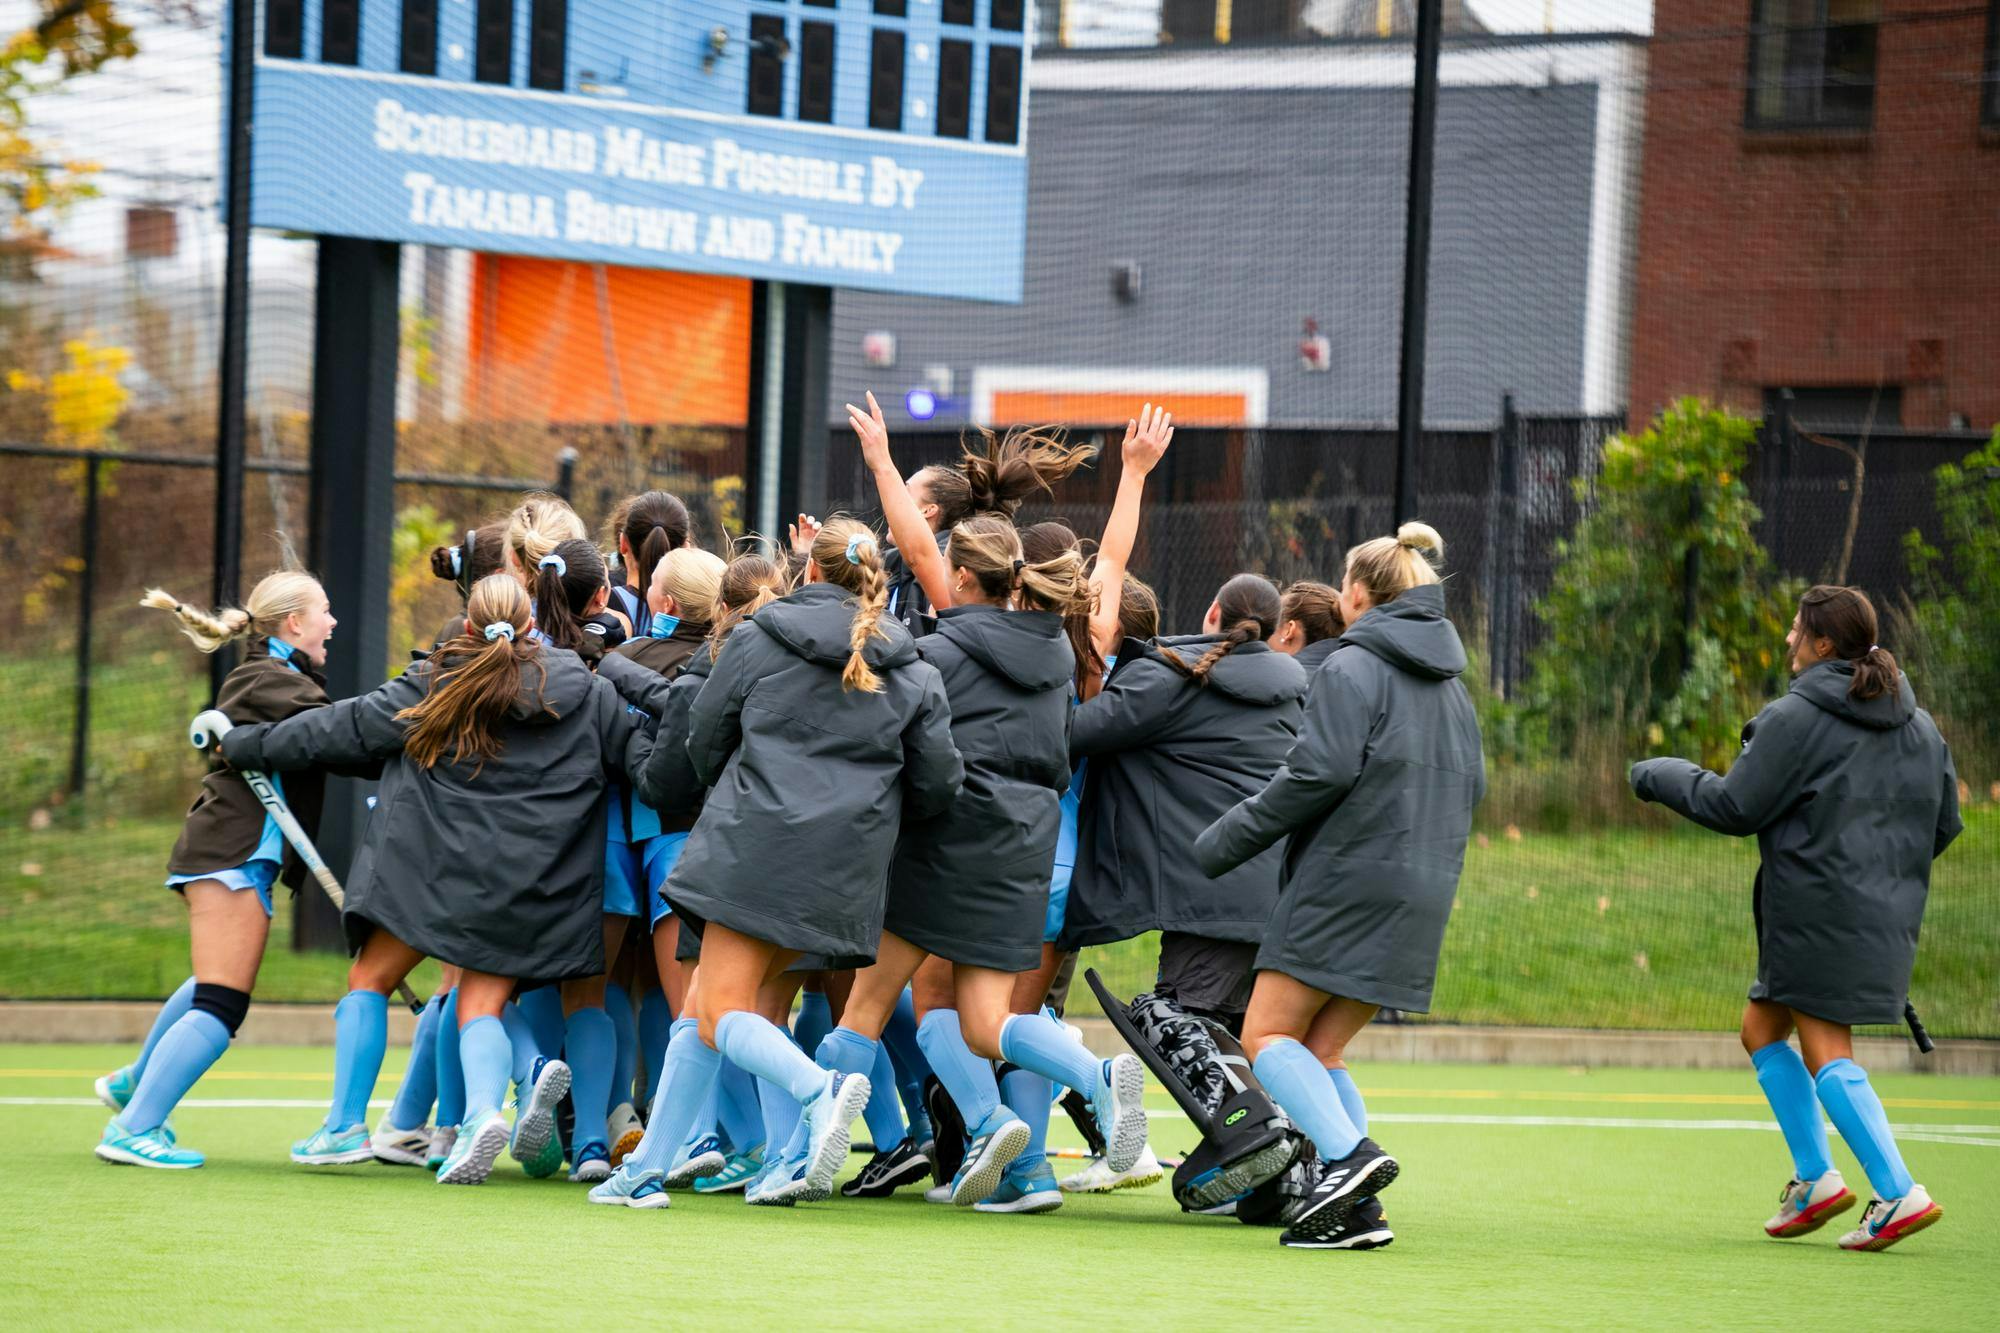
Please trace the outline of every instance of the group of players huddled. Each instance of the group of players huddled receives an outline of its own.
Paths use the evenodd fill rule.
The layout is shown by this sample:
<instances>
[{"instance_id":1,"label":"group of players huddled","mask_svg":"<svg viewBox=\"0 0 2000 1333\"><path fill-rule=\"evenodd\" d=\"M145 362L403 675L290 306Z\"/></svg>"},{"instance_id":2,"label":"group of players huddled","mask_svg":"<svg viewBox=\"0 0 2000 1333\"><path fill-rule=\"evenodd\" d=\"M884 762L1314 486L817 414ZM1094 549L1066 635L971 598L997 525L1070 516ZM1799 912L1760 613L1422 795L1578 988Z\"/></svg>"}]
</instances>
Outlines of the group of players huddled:
<instances>
[{"instance_id":1,"label":"group of players huddled","mask_svg":"<svg viewBox=\"0 0 2000 1333\"><path fill-rule=\"evenodd\" d=\"M319 676L335 621L321 585L302 571L269 574L238 609L205 610L150 592L203 651L246 643L216 702L232 722L167 867L189 910L193 975L167 1000L135 1062L97 1082L114 1111L97 1156L156 1169L202 1166L168 1117L243 1023L269 930L274 883L302 884L303 868L239 772L264 772L311 831L326 772L380 780L345 889L350 991L335 1009L334 1097L323 1123L291 1151L311 1167L379 1161L433 1169L442 1184L480 1184L507 1150L529 1174L589 1183L591 1203L661 1209L681 1187L774 1207L829 1198L863 1116L875 1154L839 1192L866 1199L934 1178L927 1198L991 1212L1047 1212L1073 1193L1148 1184L1163 1174L1148 1143L1141 1060L1095 1055L1061 1017L1078 948L1160 932L1156 989L1115 1017L1209 1136L1174 1182L1183 1207L1280 1225L1288 1247L1368 1249L1391 1241L1378 1198L1400 1169L1375 1143L1345 1049L1380 1008L1424 1012L1486 770L1460 640L1445 611L1441 538L1419 522L1349 550L1337 587L1239 574L1220 586L1196 634L1162 637L1154 593L1128 571L1147 477L1173 439L1171 417L1149 405L1125 432L1115 505L1094 544L1059 522L1015 523L1022 502L1053 490L1089 457L1053 431L980 435L957 464L898 474L873 396L849 413L888 528L800 514L784 546L721 557L702 548L681 500L655 490L619 506L610 559L563 500L536 494L432 558L465 599L428 651L377 691L334 703ZM1904 1166L1847 1032L1901 1016L1931 862L1957 830L1955 778L1941 738L1875 635L1874 610L1856 589L1817 588L1803 600L1790 642L1795 686L1754 721L1727 778L1669 759L1635 766L1634 789L1722 832L1760 836L1759 969L1743 1033L1796 1163L1771 1235L1809 1232L1855 1202L1828 1157L1822 1105L1865 1168L1878 1198L1843 1246L1881 1249L1940 1214ZM442 986L418 1014L408 1074L372 1131L366 1116L385 1052L389 998L426 956L442 964ZM1058 1184L1045 1148L1052 1106L1066 1108L1096 1156ZM1219 1052L1227 1048L1268 1115L1216 1114Z\"/></svg>"}]
</instances>

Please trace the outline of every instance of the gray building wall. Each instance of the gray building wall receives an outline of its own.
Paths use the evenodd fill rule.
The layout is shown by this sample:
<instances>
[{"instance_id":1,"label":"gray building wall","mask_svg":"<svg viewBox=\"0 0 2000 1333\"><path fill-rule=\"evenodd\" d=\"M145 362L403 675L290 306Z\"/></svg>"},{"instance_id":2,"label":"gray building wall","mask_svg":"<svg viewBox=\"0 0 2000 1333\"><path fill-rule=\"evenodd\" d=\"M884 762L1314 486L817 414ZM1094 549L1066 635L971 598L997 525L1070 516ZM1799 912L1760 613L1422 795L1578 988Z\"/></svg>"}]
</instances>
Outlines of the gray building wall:
<instances>
[{"instance_id":1,"label":"gray building wall","mask_svg":"<svg viewBox=\"0 0 2000 1333\"><path fill-rule=\"evenodd\" d=\"M956 395L968 394L973 366L1268 368L1270 425L1383 422L1394 418L1410 92L1396 87L1142 91L1035 90L1031 104L1028 252L1024 302L1011 306L841 291L835 301L830 414L872 386L897 421L905 394L933 364L951 367ZM1574 84L1445 86L1440 97L1425 416L1430 423L1491 421L1507 389L1527 412L1579 411L1599 87ZM1306 317L1332 340L1331 372L1302 370L1296 351ZM873 329L897 335L897 365L873 370L862 364L862 336ZM1129 258L1143 266L1142 296L1128 304L1113 293L1112 266Z\"/></svg>"}]
</instances>

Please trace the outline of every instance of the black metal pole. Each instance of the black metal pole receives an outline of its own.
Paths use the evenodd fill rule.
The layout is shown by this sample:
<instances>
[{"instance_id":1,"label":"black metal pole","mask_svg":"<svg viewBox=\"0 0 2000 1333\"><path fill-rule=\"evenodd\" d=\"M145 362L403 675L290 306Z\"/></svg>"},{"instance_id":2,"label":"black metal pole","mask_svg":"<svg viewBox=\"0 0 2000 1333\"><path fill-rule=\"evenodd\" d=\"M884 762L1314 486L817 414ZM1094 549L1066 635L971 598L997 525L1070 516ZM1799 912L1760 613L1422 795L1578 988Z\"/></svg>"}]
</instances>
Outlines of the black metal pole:
<instances>
[{"instance_id":1,"label":"black metal pole","mask_svg":"<svg viewBox=\"0 0 2000 1333\"><path fill-rule=\"evenodd\" d=\"M229 0L230 44L226 114L227 163L224 189L227 231L218 392L212 606L231 603L239 596L241 577L241 521L244 482L250 227L251 109L256 35L254 0ZM219 693L222 680L234 664L234 653L226 650L211 657L211 695Z\"/></svg>"},{"instance_id":2,"label":"black metal pole","mask_svg":"<svg viewBox=\"0 0 2000 1333\"><path fill-rule=\"evenodd\" d=\"M1394 517L1397 525L1415 518L1418 505L1418 450L1422 427L1428 267L1432 219L1434 155L1441 28L1441 0L1418 0L1406 217L1399 386L1397 461Z\"/></svg>"},{"instance_id":3,"label":"black metal pole","mask_svg":"<svg viewBox=\"0 0 2000 1333\"><path fill-rule=\"evenodd\" d=\"M100 519L100 456L91 454L85 464L85 500L80 548L81 564L78 594L79 619L74 676L74 718L68 790L70 797L80 801L86 781L91 698L92 637L94 612L94 578Z\"/></svg>"}]
</instances>

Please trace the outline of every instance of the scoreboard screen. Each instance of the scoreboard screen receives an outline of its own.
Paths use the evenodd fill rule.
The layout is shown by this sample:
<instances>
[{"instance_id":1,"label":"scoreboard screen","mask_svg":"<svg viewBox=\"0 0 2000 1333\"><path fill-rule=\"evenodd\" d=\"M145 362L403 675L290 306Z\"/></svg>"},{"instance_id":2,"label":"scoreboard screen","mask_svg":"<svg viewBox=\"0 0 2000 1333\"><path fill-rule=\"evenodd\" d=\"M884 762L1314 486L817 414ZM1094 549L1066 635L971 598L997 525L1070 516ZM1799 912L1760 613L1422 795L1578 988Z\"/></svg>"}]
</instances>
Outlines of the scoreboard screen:
<instances>
[{"instance_id":1,"label":"scoreboard screen","mask_svg":"<svg viewBox=\"0 0 2000 1333\"><path fill-rule=\"evenodd\" d=\"M262 0L253 103L252 223L300 231L927 295L1019 301L1025 229L1027 66L1033 8L1026 0Z\"/></svg>"}]
</instances>

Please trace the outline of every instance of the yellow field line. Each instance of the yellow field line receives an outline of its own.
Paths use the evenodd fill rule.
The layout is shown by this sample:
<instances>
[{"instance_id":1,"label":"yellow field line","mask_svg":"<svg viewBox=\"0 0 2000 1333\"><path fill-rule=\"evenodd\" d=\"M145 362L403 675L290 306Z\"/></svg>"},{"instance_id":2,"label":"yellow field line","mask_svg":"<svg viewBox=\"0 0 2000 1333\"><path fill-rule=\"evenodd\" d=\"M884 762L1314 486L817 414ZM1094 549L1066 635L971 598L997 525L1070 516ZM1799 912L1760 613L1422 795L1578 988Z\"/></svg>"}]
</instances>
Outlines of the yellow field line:
<instances>
[{"instance_id":1,"label":"yellow field line","mask_svg":"<svg viewBox=\"0 0 2000 1333\"><path fill-rule=\"evenodd\" d=\"M1758 1094L1621 1092L1613 1091L1556 1090L1379 1088L1370 1086L1362 1088L1367 1099L1425 1099L1569 1103L1736 1106L1764 1106L1766 1100ZM211 1069L202 1076L205 1081L286 1082L332 1083L331 1072L262 1072L250 1070ZM1900 1109L1952 1110L2000 1110L2000 1101L1971 1099L1883 1097L1884 1107ZM92 1079L97 1070L21 1068L0 1070L0 1079Z\"/></svg>"}]
</instances>

